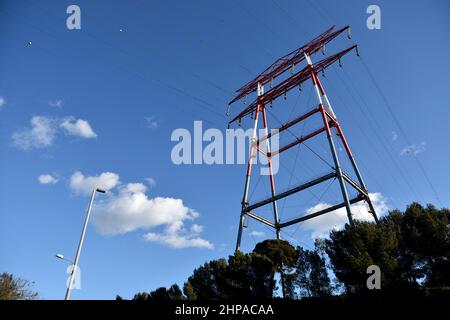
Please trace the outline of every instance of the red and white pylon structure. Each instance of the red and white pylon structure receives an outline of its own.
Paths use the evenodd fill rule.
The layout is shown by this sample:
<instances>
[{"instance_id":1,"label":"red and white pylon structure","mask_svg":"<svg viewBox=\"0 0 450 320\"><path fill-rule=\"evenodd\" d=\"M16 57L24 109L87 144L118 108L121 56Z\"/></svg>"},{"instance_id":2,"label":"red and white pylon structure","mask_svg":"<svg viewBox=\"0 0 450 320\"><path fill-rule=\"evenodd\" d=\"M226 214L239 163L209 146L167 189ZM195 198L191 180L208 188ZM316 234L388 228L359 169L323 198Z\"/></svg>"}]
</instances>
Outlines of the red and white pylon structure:
<instances>
[{"instance_id":1,"label":"red and white pylon structure","mask_svg":"<svg viewBox=\"0 0 450 320\"><path fill-rule=\"evenodd\" d=\"M341 208L345 208L349 223L353 224L352 210L351 205L364 200L368 204L369 211L377 223L378 219L367 189L349 146L318 75L331 65L352 50L358 51L356 44L350 47L315 63L311 61L311 56L323 49L325 45L342 33L347 31L350 39L350 26L335 30L333 26L307 44L293 51L277 60L269 67L255 78L239 89L236 96L230 101L229 106L239 100L257 92L257 96L255 100L229 121L229 125L250 115L254 115L253 137L250 150L241 209L236 247L236 251L240 250L244 221L247 216L275 229L277 239L279 239L281 229L331 212ZM271 161L273 157L322 133L326 134L334 165L332 171L313 180L300 184L281 193L276 193ZM274 134L279 134L317 114L321 116L323 127L303 135L295 140L275 150L271 150L269 140L272 136L267 123L266 106L295 87L299 86L310 78L317 98L317 105L311 110L283 124ZM280 221L278 213L277 201L284 198L317 185L331 179L338 179L343 201L321 210L304 215L298 218L285 221ZM249 188L254 158L258 151L268 158L269 173L271 192L271 197L254 203L249 203ZM340 139L356 176L356 182L342 169L335 145L335 139ZM273 222L255 213L255 209L265 206L271 204L273 209ZM258 125L261 113L265 133L263 137L257 138ZM305 60L307 65L294 74L294 67ZM348 187L355 189L357 193L356 197L349 198ZM282 75L286 78L273 86L273 82ZM264 151L259 147L263 143L267 144ZM270 90L264 91L266 85L270 83ZM286 73L290 71L292 75L287 78Z\"/></svg>"}]
</instances>

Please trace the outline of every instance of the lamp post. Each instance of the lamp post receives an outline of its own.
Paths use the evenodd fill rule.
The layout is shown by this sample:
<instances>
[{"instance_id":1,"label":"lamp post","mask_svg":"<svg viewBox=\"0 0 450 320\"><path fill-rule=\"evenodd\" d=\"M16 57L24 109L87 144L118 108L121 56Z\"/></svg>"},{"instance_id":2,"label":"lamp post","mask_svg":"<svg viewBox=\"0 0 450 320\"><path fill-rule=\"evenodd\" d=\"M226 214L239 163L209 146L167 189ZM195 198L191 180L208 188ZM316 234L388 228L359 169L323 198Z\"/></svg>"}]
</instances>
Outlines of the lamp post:
<instances>
[{"instance_id":1,"label":"lamp post","mask_svg":"<svg viewBox=\"0 0 450 320\"><path fill-rule=\"evenodd\" d=\"M56 254L55 257L57 258L71 263L72 266L73 262L74 261L68 260L70 259L65 258L63 254Z\"/></svg>"},{"instance_id":2,"label":"lamp post","mask_svg":"<svg viewBox=\"0 0 450 320\"><path fill-rule=\"evenodd\" d=\"M98 188L94 188L92 192L85 220L77 250L75 259L72 265L73 266L70 277L70 280L68 284L65 296L65 300L69 300L70 298L71 291L73 282L77 268L83 242L91 212L94 199L96 192L103 193L107 192L106 191ZM60 259L66 260L63 255L57 253L56 257Z\"/></svg>"}]
</instances>

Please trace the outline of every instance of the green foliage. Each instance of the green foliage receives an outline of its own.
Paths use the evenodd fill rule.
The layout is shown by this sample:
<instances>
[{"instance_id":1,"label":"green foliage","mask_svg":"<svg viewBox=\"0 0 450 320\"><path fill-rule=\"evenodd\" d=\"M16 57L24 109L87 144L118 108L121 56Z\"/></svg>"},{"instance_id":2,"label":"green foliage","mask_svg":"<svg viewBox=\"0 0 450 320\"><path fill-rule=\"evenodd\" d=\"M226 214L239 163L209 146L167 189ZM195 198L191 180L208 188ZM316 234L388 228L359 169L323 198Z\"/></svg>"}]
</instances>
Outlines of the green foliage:
<instances>
[{"instance_id":1,"label":"green foliage","mask_svg":"<svg viewBox=\"0 0 450 320\"><path fill-rule=\"evenodd\" d=\"M38 298L38 294L30 289L33 283L29 281L13 275L8 273L2 273L0 276L0 300L33 300Z\"/></svg>"},{"instance_id":2,"label":"green foliage","mask_svg":"<svg viewBox=\"0 0 450 320\"><path fill-rule=\"evenodd\" d=\"M444 266L449 264L450 248L449 227L450 213L448 209L437 210L434 206L429 205L425 208L415 202L406 208L404 215L397 210L392 212L386 219L385 223L390 223L395 227L399 243L397 257L400 267L399 269L400 275L404 281L413 286L418 286L419 280L425 278L428 284L438 285L437 279L444 280L439 284L450 286L447 273L443 274L441 270Z\"/></svg>"},{"instance_id":3,"label":"green foliage","mask_svg":"<svg viewBox=\"0 0 450 320\"><path fill-rule=\"evenodd\" d=\"M226 277L228 280L226 290L227 297L243 298L256 297L271 298L274 286L273 273L273 264L268 257L256 253L252 254L244 254L238 251L234 256L230 256L228 262L227 276Z\"/></svg>"},{"instance_id":4,"label":"green foliage","mask_svg":"<svg viewBox=\"0 0 450 320\"><path fill-rule=\"evenodd\" d=\"M183 294L180 289L178 285L174 284L168 289L161 287L149 293L144 292L136 294L133 298L133 300L144 301L154 301L177 300L184 300ZM115 300L122 300L121 296L117 296Z\"/></svg>"},{"instance_id":5,"label":"green foliage","mask_svg":"<svg viewBox=\"0 0 450 320\"><path fill-rule=\"evenodd\" d=\"M214 260L206 263L202 266L194 270L193 274L189 277L188 281L189 285L188 287L193 293L190 298L194 298L203 300L206 299L218 299L226 297L223 291L226 282L225 277L227 266L227 261L224 259L220 259L218 260Z\"/></svg>"},{"instance_id":6,"label":"green foliage","mask_svg":"<svg viewBox=\"0 0 450 320\"><path fill-rule=\"evenodd\" d=\"M360 292L366 290L365 282L367 278L366 269L369 265L378 265L381 270L381 282L384 290L417 289L424 280L426 285L439 285L448 286L449 244L449 219L450 215L447 209L438 210L432 206L424 207L416 203L412 203L403 214L397 210L393 211L377 225L372 223L362 222L356 222L353 226L347 225L344 230L331 232L330 239L325 242L325 249L331 261L332 267L336 276L344 285L348 292Z\"/></svg>"},{"instance_id":7,"label":"green foliage","mask_svg":"<svg viewBox=\"0 0 450 320\"><path fill-rule=\"evenodd\" d=\"M347 225L343 231L332 231L330 235L330 239L325 241L326 251L331 261L333 270L336 276L344 285L348 292L359 291L365 289L367 276L366 271L367 267L371 265L378 265L382 271L382 283L386 285L388 281L395 281L394 273L398 266L395 255L395 251L397 247L397 240L395 232L391 226L383 224L377 226L371 223L355 221L353 226Z\"/></svg>"},{"instance_id":8,"label":"green foliage","mask_svg":"<svg viewBox=\"0 0 450 320\"><path fill-rule=\"evenodd\" d=\"M296 266L296 274L295 285L298 289L301 297L324 297L331 296L333 289L330 278L328 274L325 257L322 256L320 249L316 245L316 250L307 250L297 246L298 254L298 258Z\"/></svg>"},{"instance_id":9,"label":"green foliage","mask_svg":"<svg viewBox=\"0 0 450 320\"><path fill-rule=\"evenodd\" d=\"M327 239L317 240L313 250L292 247L286 240L267 240L257 244L253 252L246 254L238 252L226 259L213 260L196 269L184 284L183 292L175 285L168 289L161 288L149 293L140 293L134 296L135 300L191 299L189 300L257 298L272 298L277 289L275 278L276 274L280 275L284 296L288 298L307 297L327 299L336 292L337 286L333 285L330 276L334 273L334 280L345 289L346 293L353 293L365 298L368 291L366 284L368 278L367 269L370 265L377 265L381 271L381 293L395 297L396 292L417 294L421 288L420 295L426 297L439 297L450 296L450 242L449 231L450 211L446 209L439 210L430 205L425 207L413 202L404 212L394 210L378 224L357 221L352 225L346 225L343 230L332 231Z\"/></svg>"},{"instance_id":10,"label":"green foliage","mask_svg":"<svg viewBox=\"0 0 450 320\"><path fill-rule=\"evenodd\" d=\"M184 293L188 299L212 299L245 298L255 297L264 298L271 298L274 286L273 275L273 264L267 257L259 254L244 254L238 251L234 256L230 256L227 262L225 259L215 260L206 263L201 267L194 270L193 274L184 285Z\"/></svg>"},{"instance_id":11,"label":"green foliage","mask_svg":"<svg viewBox=\"0 0 450 320\"><path fill-rule=\"evenodd\" d=\"M259 243L254 247L253 253L263 255L269 258L274 267L274 271L279 272L282 286L283 296L287 298L294 298L295 294L294 282L295 278L295 265L297 260L298 254L296 249L286 241L282 240L266 240ZM274 272L271 276L274 278Z\"/></svg>"},{"instance_id":12,"label":"green foliage","mask_svg":"<svg viewBox=\"0 0 450 320\"><path fill-rule=\"evenodd\" d=\"M264 255L270 259L275 265L283 265L289 268L294 266L296 262L298 253L296 252L295 248L286 241L282 240L266 240L259 243L254 248L253 252L259 254Z\"/></svg>"}]
</instances>

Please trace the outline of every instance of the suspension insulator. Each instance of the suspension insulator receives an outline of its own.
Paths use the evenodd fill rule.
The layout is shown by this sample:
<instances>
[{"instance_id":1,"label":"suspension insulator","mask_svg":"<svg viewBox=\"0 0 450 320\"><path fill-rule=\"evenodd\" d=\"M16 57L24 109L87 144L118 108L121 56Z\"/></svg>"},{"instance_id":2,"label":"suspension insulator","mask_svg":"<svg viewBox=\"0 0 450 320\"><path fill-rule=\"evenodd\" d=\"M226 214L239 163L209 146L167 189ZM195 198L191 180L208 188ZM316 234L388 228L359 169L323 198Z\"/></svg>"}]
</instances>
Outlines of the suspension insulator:
<instances>
[{"instance_id":1,"label":"suspension insulator","mask_svg":"<svg viewBox=\"0 0 450 320\"><path fill-rule=\"evenodd\" d=\"M339 57L338 61L339 63L339 67L342 67L341 59Z\"/></svg>"},{"instance_id":2,"label":"suspension insulator","mask_svg":"<svg viewBox=\"0 0 450 320\"><path fill-rule=\"evenodd\" d=\"M321 48L321 51L324 56L325 54L325 46L324 44Z\"/></svg>"},{"instance_id":3,"label":"suspension insulator","mask_svg":"<svg viewBox=\"0 0 450 320\"><path fill-rule=\"evenodd\" d=\"M273 78L271 78L270 83L270 88L274 87L273 86Z\"/></svg>"},{"instance_id":4,"label":"suspension insulator","mask_svg":"<svg viewBox=\"0 0 450 320\"><path fill-rule=\"evenodd\" d=\"M298 87L300 92L301 90L302 92L302 83L300 82Z\"/></svg>"},{"instance_id":5,"label":"suspension insulator","mask_svg":"<svg viewBox=\"0 0 450 320\"><path fill-rule=\"evenodd\" d=\"M356 55L359 57L360 56L358 47L355 47Z\"/></svg>"},{"instance_id":6,"label":"suspension insulator","mask_svg":"<svg viewBox=\"0 0 450 320\"><path fill-rule=\"evenodd\" d=\"M287 94L288 93L284 92L284 97L285 101L287 98Z\"/></svg>"},{"instance_id":7,"label":"suspension insulator","mask_svg":"<svg viewBox=\"0 0 450 320\"><path fill-rule=\"evenodd\" d=\"M351 29L349 26L347 30L347 35L348 39L351 39L352 37Z\"/></svg>"},{"instance_id":8,"label":"suspension insulator","mask_svg":"<svg viewBox=\"0 0 450 320\"><path fill-rule=\"evenodd\" d=\"M322 77L326 78L325 77L325 73L323 69L321 72L322 73Z\"/></svg>"},{"instance_id":9,"label":"suspension insulator","mask_svg":"<svg viewBox=\"0 0 450 320\"><path fill-rule=\"evenodd\" d=\"M291 74L294 74L295 70L295 64L292 64L291 70Z\"/></svg>"}]
</instances>

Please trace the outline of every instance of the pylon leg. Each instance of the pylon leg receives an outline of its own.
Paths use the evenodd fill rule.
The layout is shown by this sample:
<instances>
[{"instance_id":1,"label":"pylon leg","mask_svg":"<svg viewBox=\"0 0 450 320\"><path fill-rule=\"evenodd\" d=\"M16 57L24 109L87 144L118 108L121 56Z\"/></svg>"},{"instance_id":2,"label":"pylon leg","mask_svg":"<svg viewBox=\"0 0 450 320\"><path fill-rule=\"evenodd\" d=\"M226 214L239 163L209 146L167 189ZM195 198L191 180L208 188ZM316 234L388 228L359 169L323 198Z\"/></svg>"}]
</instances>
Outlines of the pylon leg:
<instances>
[{"instance_id":1,"label":"pylon leg","mask_svg":"<svg viewBox=\"0 0 450 320\"><path fill-rule=\"evenodd\" d=\"M310 57L305 53L305 57L308 64L312 82L315 89L317 99L322 117L330 148L333 158L335 166L336 177L337 177L339 182L347 213L348 219L350 224L353 224L353 220L350 203L347 190L345 184L343 177L342 170L340 166L339 159L335 147L333 139L327 117L318 85L319 81L316 73L312 65Z\"/></svg>"},{"instance_id":2,"label":"pylon leg","mask_svg":"<svg viewBox=\"0 0 450 320\"><path fill-rule=\"evenodd\" d=\"M270 180L271 191L272 197L276 197L275 186L272 165L272 158L270 153L271 151L269 139L266 139L266 151L267 153L269 170ZM280 240L280 235L279 218L277 204L276 199L272 202L274 214L274 223L276 227L276 238ZM265 130L265 134L267 138L269 133L268 130L267 119L266 114L265 107L263 104L261 108L262 109L263 121Z\"/></svg>"},{"instance_id":3,"label":"pylon leg","mask_svg":"<svg viewBox=\"0 0 450 320\"><path fill-rule=\"evenodd\" d=\"M348 156L350 160L354 171L356 175L361 187L367 194L366 198L365 200L369 207L369 211L370 211L374 219L377 224L379 223L379 220L371 200L369 196L368 190L360 172L353 155L349 147L343 132L339 124L336 124L336 129L343 143L346 150Z\"/></svg>"},{"instance_id":4,"label":"pylon leg","mask_svg":"<svg viewBox=\"0 0 450 320\"><path fill-rule=\"evenodd\" d=\"M246 208L248 204L248 197L250 180L251 172L253 161L254 156L257 149L256 143L257 139L257 133L258 121L260 109L260 105L258 103L255 113L254 129L250 148L249 157L247 168L247 171L243 198L239 223L238 233L236 247L235 252L239 251L240 249L241 242L243 229L243 225L246 212Z\"/></svg>"},{"instance_id":5,"label":"pylon leg","mask_svg":"<svg viewBox=\"0 0 450 320\"><path fill-rule=\"evenodd\" d=\"M334 128L335 128L337 134L340 138L343 144L347 154L351 162L354 171L356 175L359 182L360 186L366 193L365 200L369 207L369 211L370 211L374 219L377 224L380 223L371 200L369 196L368 190L363 179L347 141L338 121L335 115L330 102L327 96L320 80L317 76L316 78L317 82L321 93L326 103L335 122Z\"/></svg>"},{"instance_id":6,"label":"pylon leg","mask_svg":"<svg viewBox=\"0 0 450 320\"><path fill-rule=\"evenodd\" d=\"M345 184L337 153L335 147L334 143L329 126L327 118L323 105L321 105L321 112L325 128L326 128L326 132L329 143L330 148L333 158L335 166L336 175L338 179L343 197L347 213L348 219L350 224L353 224L353 220L349 198L347 190Z\"/></svg>"},{"instance_id":7,"label":"pylon leg","mask_svg":"<svg viewBox=\"0 0 450 320\"><path fill-rule=\"evenodd\" d=\"M239 223L238 233L236 246L235 251L235 252L240 251L241 240L242 238L243 227L245 216L245 214L241 212Z\"/></svg>"}]
</instances>

